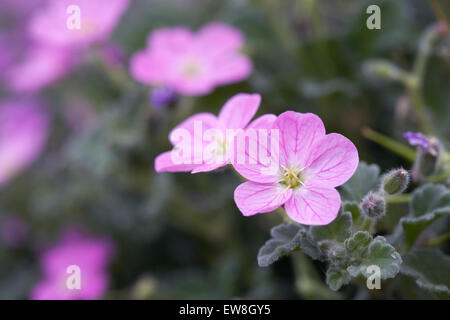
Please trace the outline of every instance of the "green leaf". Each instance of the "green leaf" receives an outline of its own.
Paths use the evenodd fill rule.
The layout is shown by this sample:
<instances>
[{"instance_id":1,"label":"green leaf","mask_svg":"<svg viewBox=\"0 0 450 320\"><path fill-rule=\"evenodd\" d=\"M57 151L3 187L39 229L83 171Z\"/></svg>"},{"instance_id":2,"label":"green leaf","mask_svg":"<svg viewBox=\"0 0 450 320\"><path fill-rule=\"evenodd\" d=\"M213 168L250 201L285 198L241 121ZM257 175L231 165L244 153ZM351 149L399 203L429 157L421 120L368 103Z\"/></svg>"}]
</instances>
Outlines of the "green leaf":
<instances>
[{"instance_id":1,"label":"green leaf","mask_svg":"<svg viewBox=\"0 0 450 320\"><path fill-rule=\"evenodd\" d=\"M260 249L258 253L258 264L262 267L267 267L282 257L294 251L302 249L307 254L316 259L321 259L321 254L320 252L308 235L304 226L296 223L290 223L288 224L283 224L276 226L271 229L271 239L266 242Z\"/></svg>"},{"instance_id":2,"label":"green leaf","mask_svg":"<svg viewBox=\"0 0 450 320\"><path fill-rule=\"evenodd\" d=\"M341 196L343 201L354 201L359 203L366 194L377 186L379 179L380 172L380 168L375 164L369 165L365 162L361 161L354 175L345 184L341 186Z\"/></svg>"},{"instance_id":3,"label":"green leaf","mask_svg":"<svg viewBox=\"0 0 450 320\"><path fill-rule=\"evenodd\" d=\"M429 290L435 294L439 299L450 299L450 257L435 249L418 249L403 255L403 264L401 269L401 273L414 278L418 286Z\"/></svg>"},{"instance_id":4,"label":"green leaf","mask_svg":"<svg viewBox=\"0 0 450 320\"><path fill-rule=\"evenodd\" d=\"M361 260L356 264L350 266L346 269L353 277L357 277L360 274L367 278L372 274L367 272L367 268L372 265L375 265L379 267L381 272L381 279L394 278L399 271L402 260L400 254L396 252L395 248L388 243L384 237L379 236L372 240L367 248L361 255ZM366 235L361 235L358 237L366 238Z\"/></svg>"},{"instance_id":5,"label":"green leaf","mask_svg":"<svg viewBox=\"0 0 450 320\"><path fill-rule=\"evenodd\" d=\"M327 270L326 277L326 282L331 289L335 291L339 290L342 286L347 284L350 282L351 278L350 274L344 269L338 267L332 266Z\"/></svg>"},{"instance_id":6,"label":"green leaf","mask_svg":"<svg viewBox=\"0 0 450 320\"><path fill-rule=\"evenodd\" d=\"M354 252L360 254L362 254L367 247L368 247L372 240L372 237L370 233L366 231L358 231L350 238L349 238L345 241L345 245L348 251L350 252Z\"/></svg>"},{"instance_id":7,"label":"green leaf","mask_svg":"<svg viewBox=\"0 0 450 320\"><path fill-rule=\"evenodd\" d=\"M314 240L318 242L325 240L332 240L340 242L344 242L351 234L352 230L352 216L350 212L341 212L335 220L329 224L324 226L315 226L311 227L311 234Z\"/></svg>"},{"instance_id":8,"label":"green leaf","mask_svg":"<svg viewBox=\"0 0 450 320\"><path fill-rule=\"evenodd\" d=\"M354 223L359 220L362 216L361 210L358 202L350 201L352 202L346 201L342 203L342 211L346 212L350 212L352 214L352 218L353 222Z\"/></svg>"},{"instance_id":9,"label":"green leaf","mask_svg":"<svg viewBox=\"0 0 450 320\"><path fill-rule=\"evenodd\" d=\"M412 196L410 212L409 216L402 218L400 221L404 231L405 237L405 243L410 246L413 245L422 232L430 225L441 217L450 214L450 189L449 189L442 185L438 185L428 184L417 189Z\"/></svg>"}]
</instances>

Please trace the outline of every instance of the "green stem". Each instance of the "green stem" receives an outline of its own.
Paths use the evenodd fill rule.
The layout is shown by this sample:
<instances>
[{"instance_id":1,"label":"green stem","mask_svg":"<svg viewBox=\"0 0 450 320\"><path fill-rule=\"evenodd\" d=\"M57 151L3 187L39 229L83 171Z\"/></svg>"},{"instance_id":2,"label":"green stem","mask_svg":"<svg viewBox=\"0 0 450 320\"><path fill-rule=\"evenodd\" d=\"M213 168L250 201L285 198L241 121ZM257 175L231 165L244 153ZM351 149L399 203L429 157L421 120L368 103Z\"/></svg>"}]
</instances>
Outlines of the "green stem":
<instances>
[{"instance_id":1,"label":"green stem","mask_svg":"<svg viewBox=\"0 0 450 320\"><path fill-rule=\"evenodd\" d=\"M449 232L445 234L432 239L427 242L426 246L429 247L434 247L438 246L448 240L450 240L450 232Z\"/></svg>"},{"instance_id":2,"label":"green stem","mask_svg":"<svg viewBox=\"0 0 450 320\"><path fill-rule=\"evenodd\" d=\"M408 87L408 92L410 99L412 108L415 116L417 120L422 132L428 133L432 133L433 131L432 127L427 116L427 112L422 96L421 92L418 77L417 80L412 82Z\"/></svg>"},{"instance_id":3,"label":"green stem","mask_svg":"<svg viewBox=\"0 0 450 320\"><path fill-rule=\"evenodd\" d=\"M436 183L442 182L450 178L450 170L447 171L443 173L428 179L429 182Z\"/></svg>"},{"instance_id":4,"label":"green stem","mask_svg":"<svg viewBox=\"0 0 450 320\"><path fill-rule=\"evenodd\" d=\"M392 204L402 203L406 203L410 201L412 196L411 194L401 194L399 195L386 197L386 199L387 203Z\"/></svg>"},{"instance_id":5,"label":"green stem","mask_svg":"<svg viewBox=\"0 0 450 320\"><path fill-rule=\"evenodd\" d=\"M295 278L295 284L299 294L301 298L308 299L339 299L341 298L339 294L330 290L322 281L314 266L306 255L302 253L295 253L291 255L292 259L293 267Z\"/></svg>"},{"instance_id":6,"label":"green stem","mask_svg":"<svg viewBox=\"0 0 450 320\"><path fill-rule=\"evenodd\" d=\"M366 138L380 145L394 153L402 157L411 162L415 162L415 151L411 148L388 137L369 128L367 127L362 129L362 135Z\"/></svg>"}]
</instances>

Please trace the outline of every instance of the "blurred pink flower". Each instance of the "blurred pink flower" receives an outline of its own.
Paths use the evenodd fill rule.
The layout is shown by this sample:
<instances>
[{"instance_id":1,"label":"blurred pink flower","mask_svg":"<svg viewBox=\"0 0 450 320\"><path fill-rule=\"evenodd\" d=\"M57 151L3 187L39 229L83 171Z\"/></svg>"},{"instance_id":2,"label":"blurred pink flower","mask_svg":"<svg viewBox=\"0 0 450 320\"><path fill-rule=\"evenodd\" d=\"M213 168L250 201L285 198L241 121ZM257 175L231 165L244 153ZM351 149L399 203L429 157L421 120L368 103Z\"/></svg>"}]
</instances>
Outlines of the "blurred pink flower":
<instances>
[{"instance_id":1,"label":"blurred pink flower","mask_svg":"<svg viewBox=\"0 0 450 320\"><path fill-rule=\"evenodd\" d=\"M276 129L279 134L279 153L272 150L271 155L277 161L267 162L256 161L252 164L246 163L234 165L235 169L244 177L250 180L238 186L235 191L234 198L237 206L245 216L272 211L284 204L287 215L296 222L307 225L326 225L335 219L340 208L341 201L340 196L335 188L348 180L354 174L359 162L357 149L352 142L343 136L335 133L325 134L325 129L320 117L310 113L303 114L291 111L287 111L280 115L273 123L271 130ZM260 143L259 148L267 146Z\"/></svg>"},{"instance_id":2,"label":"blurred pink flower","mask_svg":"<svg viewBox=\"0 0 450 320\"><path fill-rule=\"evenodd\" d=\"M47 138L49 121L47 115L41 107L35 102L29 100L13 101L0 101L0 187L8 181L15 175L34 161L43 150Z\"/></svg>"},{"instance_id":3,"label":"blurred pink flower","mask_svg":"<svg viewBox=\"0 0 450 320\"><path fill-rule=\"evenodd\" d=\"M46 5L41 8L36 10L30 21L29 28L30 35L38 42L52 45L65 46L75 46L86 45L101 41L106 39L114 29L122 15L128 7L129 0L48 0ZM80 7L80 29L68 29L67 22L72 13L66 10L73 5Z\"/></svg>"},{"instance_id":4,"label":"blurred pink flower","mask_svg":"<svg viewBox=\"0 0 450 320\"><path fill-rule=\"evenodd\" d=\"M74 52L68 50L60 47L44 46L37 45L29 48L24 58L19 62L14 64L8 69L7 74L10 88L16 92L32 92L37 91L51 84L60 79L70 72L76 62Z\"/></svg>"},{"instance_id":5,"label":"blurred pink flower","mask_svg":"<svg viewBox=\"0 0 450 320\"><path fill-rule=\"evenodd\" d=\"M113 249L112 243L108 240L101 238L96 238L90 237L77 230L66 230L63 235L62 240L55 246L44 253L41 257L41 264L44 274L44 278L32 289L31 298L37 300L61 300L84 299L97 299L101 298L107 288L109 279L107 269L109 263L112 257ZM67 272L67 268L73 265L78 266L80 271L80 289L68 288L67 279L72 275Z\"/></svg>"},{"instance_id":6,"label":"blurred pink flower","mask_svg":"<svg viewBox=\"0 0 450 320\"><path fill-rule=\"evenodd\" d=\"M232 161L233 150L229 147L234 136L226 133L227 129L244 129L256 113L259 107L261 99L260 94L245 94L241 93L234 96L228 100L222 108L218 116L208 113L198 113L188 118L173 129L169 135L169 139L174 147L171 151L164 152L155 159L155 170L158 172L179 172L186 171L194 173L211 171L226 165ZM174 161L178 155L180 149L184 154L188 154L187 158L180 157L179 161ZM257 118L254 122L260 121Z\"/></svg>"},{"instance_id":7,"label":"blurred pink flower","mask_svg":"<svg viewBox=\"0 0 450 320\"><path fill-rule=\"evenodd\" d=\"M135 79L146 84L167 86L178 93L188 95L203 95L208 93L218 86L241 81L248 77L251 72L252 67L250 59L238 51L243 47L244 37L240 31L223 23L211 23L204 27L195 34L185 27L178 27L159 29L153 32L149 37L146 49L135 54L131 61L131 73Z\"/></svg>"}]
</instances>

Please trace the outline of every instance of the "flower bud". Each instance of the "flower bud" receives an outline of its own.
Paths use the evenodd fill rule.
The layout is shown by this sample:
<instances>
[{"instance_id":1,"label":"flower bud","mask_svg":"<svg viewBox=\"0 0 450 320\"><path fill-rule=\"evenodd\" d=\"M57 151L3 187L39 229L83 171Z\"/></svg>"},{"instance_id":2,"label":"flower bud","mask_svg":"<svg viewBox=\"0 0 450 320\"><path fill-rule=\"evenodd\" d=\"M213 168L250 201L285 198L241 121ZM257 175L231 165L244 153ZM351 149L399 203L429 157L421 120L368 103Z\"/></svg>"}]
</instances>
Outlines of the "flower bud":
<instances>
[{"instance_id":1,"label":"flower bud","mask_svg":"<svg viewBox=\"0 0 450 320\"><path fill-rule=\"evenodd\" d=\"M430 138L421 133L405 132L404 136L408 141L410 145L417 146L417 150L416 161L413 169L412 176L414 180L418 180L432 176L436 171L438 166L440 155L440 144L438 139L432 137Z\"/></svg>"},{"instance_id":2,"label":"flower bud","mask_svg":"<svg viewBox=\"0 0 450 320\"><path fill-rule=\"evenodd\" d=\"M176 97L176 95L174 91L169 88L165 87L154 87L150 92L149 96L150 102L154 107L159 109L162 108L166 107L175 101Z\"/></svg>"},{"instance_id":3,"label":"flower bud","mask_svg":"<svg viewBox=\"0 0 450 320\"><path fill-rule=\"evenodd\" d=\"M404 192L408 186L409 182L409 175L407 171L403 169L394 169L387 173L383 178L382 187L385 193L389 195L396 195L400 194Z\"/></svg>"},{"instance_id":4,"label":"flower bud","mask_svg":"<svg viewBox=\"0 0 450 320\"><path fill-rule=\"evenodd\" d=\"M328 260L334 264L344 264L348 257L347 258L347 253L346 249L342 245L336 244L333 246L331 246L327 252Z\"/></svg>"},{"instance_id":5,"label":"flower bud","mask_svg":"<svg viewBox=\"0 0 450 320\"><path fill-rule=\"evenodd\" d=\"M384 197L378 193L370 192L363 199L361 203L361 209L366 216L370 218L376 218L380 217L384 215L386 211L386 202Z\"/></svg>"},{"instance_id":6,"label":"flower bud","mask_svg":"<svg viewBox=\"0 0 450 320\"><path fill-rule=\"evenodd\" d=\"M416 160L413 171L414 170L416 175L419 179L423 178L427 178L433 175L436 171L438 166L439 160L439 148L432 148L428 150L422 148L418 148L417 153Z\"/></svg>"}]
</instances>

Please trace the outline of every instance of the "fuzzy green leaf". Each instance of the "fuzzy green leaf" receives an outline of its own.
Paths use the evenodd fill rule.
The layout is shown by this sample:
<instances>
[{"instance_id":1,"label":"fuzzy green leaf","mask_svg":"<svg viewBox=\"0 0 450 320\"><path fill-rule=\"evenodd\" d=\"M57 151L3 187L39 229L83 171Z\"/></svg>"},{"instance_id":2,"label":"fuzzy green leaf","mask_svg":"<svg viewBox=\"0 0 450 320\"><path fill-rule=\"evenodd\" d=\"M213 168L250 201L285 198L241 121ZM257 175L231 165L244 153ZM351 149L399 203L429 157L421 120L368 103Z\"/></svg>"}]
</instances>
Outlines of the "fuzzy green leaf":
<instances>
[{"instance_id":1,"label":"fuzzy green leaf","mask_svg":"<svg viewBox=\"0 0 450 320\"><path fill-rule=\"evenodd\" d=\"M321 254L308 235L305 228L301 225L294 223L287 224L283 224L276 226L271 229L271 239L266 242L260 249L258 253L258 264L262 267L267 267L284 256L294 251L302 249L307 254L316 259L320 259Z\"/></svg>"},{"instance_id":2,"label":"fuzzy green leaf","mask_svg":"<svg viewBox=\"0 0 450 320\"><path fill-rule=\"evenodd\" d=\"M411 210L410 215L401 219L401 224L402 224L405 236L405 242L411 246L417 239L423 230L424 230L430 225L441 217L450 214L450 189L446 188L445 186L428 184L416 190L413 194L411 202Z\"/></svg>"},{"instance_id":3,"label":"fuzzy green leaf","mask_svg":"<svg viewBox=\"0 0 450 320\"><path fill-rule=\"evenodd\" d=\"M362 254L366 249L372 241L372 237L369 232L365 231L358 231L350 238L349 238L345 241L345 245L348 251L353 252L360 254Z\"/></svg>"},{"instance_id":4,"label":"fuzzy green leaf","mask_svg":"<svg viewBox=\"0 0 450 320\"><path fill-rule=\"evenodd\" d=\"M329 224L324 226L315 226L311 227L311 234L314 240L318 242L325 240L332 240L340 242L344 242L351 234L352 230L352 216L350 212L341 212L335 220Z\"/></svg>"},{"instance_id":5,"label":"fuzzy green leaf","mask_svg":"<svg viewBox=\"0 0 450 320\"><path fill-rule=\"evenodd\" d=\"M379 181L380 169L376 164L369 165L365 162L361 161L354 175L345 184L341 186L341 196L343 201L354 201L359 203L366 194L370 191L376 187Z\"/></svg>"},{"instance_id":6,"label":"fuzzy green leaf","mask_svg":"<svg viewBox=\"0 0 450 320\"><path fill-rule=\"evenodd\" d=\"M435 249L419 249L408 253L403 256L403 264L401 269L401 273L409 276L415 279L418 286L429 290L435 294L439 299L450 299L450 257Z\"/></svg>"},{"instance_id":7,"label":"fuzzy green leaf","mask_svg":"<svg viewBox=\"0 0 450 320\"><path fill-rule=\"evenodd\" d=\"M367 249L362 252L360 260L358 264L353 264L346 269L353 277L357 277L360 274L367 278L372 274L367 272L367 268L372 265L375 265L379 267L381 272L381 279L394 278L399 271L402 260L400 254L396 252L395 248L388 243L384 237L378 236L369 243ZM361 244L368 239L365 234L357 236L365 239ZM354 245L355 241L351 244Z\"/></svg>"},{"instance_id":8,"label":"fuzzy green leaf","mask_svg":"<svg viewBox=\"0 0 450 320\"><path fill-rule=\"evenodd\" d=\"M351 278L350 274L344 269L338 267L332 266L327 270L326 277L326 282L331 289L335 291L339 290L342 286L347 284L350 282Z\"/></svg>"}]
</instances>

